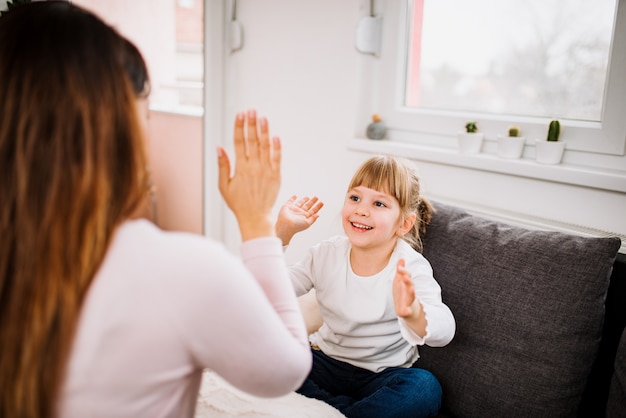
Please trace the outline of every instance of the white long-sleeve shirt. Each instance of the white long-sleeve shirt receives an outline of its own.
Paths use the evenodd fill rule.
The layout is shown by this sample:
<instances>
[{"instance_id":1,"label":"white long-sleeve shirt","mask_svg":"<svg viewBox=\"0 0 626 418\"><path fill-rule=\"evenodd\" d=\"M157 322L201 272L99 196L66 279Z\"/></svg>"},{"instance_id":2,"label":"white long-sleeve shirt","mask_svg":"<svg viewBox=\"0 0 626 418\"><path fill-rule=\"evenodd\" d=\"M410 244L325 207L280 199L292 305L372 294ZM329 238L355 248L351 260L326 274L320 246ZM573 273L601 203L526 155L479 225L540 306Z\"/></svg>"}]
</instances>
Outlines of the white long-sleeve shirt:
<instances>
[{"instance_id":1,"label":"white long-sleeve shirt","mask_svg":"<svg viewBox=\"0 0 626 418\"><path fill-rule=\"evenodd\" d=\"M417 345L444 346L452 340L455 332L455 320L450 310L442 301L440 287L434 278L430 263L403 240L399 239L386 267L377 274L368 277L356 276L350 265L350 243L346 236L337 236L318 244L311 248L304 259L290 267L290 274L293 286L300 297L314 287L321 315L324 322L319 331L310 338L326 354L334 358L368 370L378 372L388 367L409 367L419 358ZM395 312L392 287L399 258L404 258L414 286L416 297L422 304L427 320L426 334L423 338L416 334Z\"/></svg>"},{"instance_id":2,"label":"white long-sleeve shirt","mask_svg":"<svg viewBox=\"0 0 626 418\"><path fill-rule=\"evenodd\" d=\"M235 386L254 395L267 397L283 395L298 388L310 370L311 358L306 331L296 299L290 284L279 238L261 238L244 242L241 251L243 263L219 244L203 237L185 233L163 232L145 220L127 222L120 227L90 288L83 305L59 405L61 417L193 417L203 368L210 368Z\"/></svg>"}]
</instances>

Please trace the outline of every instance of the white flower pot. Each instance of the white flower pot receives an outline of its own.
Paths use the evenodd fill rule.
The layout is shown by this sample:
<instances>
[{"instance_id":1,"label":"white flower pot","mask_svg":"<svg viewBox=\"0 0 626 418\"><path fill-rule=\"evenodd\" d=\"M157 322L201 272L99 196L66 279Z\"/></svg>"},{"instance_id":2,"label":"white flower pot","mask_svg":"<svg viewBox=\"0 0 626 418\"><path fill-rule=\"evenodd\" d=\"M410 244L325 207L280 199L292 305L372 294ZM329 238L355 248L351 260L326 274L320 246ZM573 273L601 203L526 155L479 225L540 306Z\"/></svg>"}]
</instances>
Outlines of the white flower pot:
<instances>
[{"instance_id":1,"label":"white flower pot","mask_svg":"<svg viewBox=\"0 0 626 418\"><path fill-rule=\"evenodd\" d=\"M459 131L457 136L459 151L464 154L475 154L480 152L484 133L480 132L469 133L464 131Z\"/></svg>"},{"instance_id":2,"label":"white flower pot","mask_svg":"<svg viewBox=\"0 0 626 418\"><path fill-rule=\"evenodd\" d=\"M536 162L544 164L560 164L566 143L563 141L556 141L536 140Z\"/></svg>"},{"instance_id":3,"label":"white flower pot","mask_svg":"<svg viewBox=\"0 0 626 418\"><path fill-rule=\"evenodd\" d=\"M509 159L517 159L521 158L523 151L525 143L525 137L498 136L497 145L497 153L499 157Z\"/></svg>"}]
</instances>

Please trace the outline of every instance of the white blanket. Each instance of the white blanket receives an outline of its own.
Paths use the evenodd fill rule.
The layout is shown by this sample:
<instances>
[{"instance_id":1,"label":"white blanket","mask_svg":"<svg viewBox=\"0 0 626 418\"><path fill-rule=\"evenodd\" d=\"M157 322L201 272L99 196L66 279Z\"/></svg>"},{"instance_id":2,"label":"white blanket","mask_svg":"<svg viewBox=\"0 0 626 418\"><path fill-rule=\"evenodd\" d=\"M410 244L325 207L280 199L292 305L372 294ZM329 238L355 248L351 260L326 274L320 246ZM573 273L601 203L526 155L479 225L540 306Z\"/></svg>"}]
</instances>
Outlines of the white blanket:
<instances>
[{"instance_id":1,"label":"white blanket","mask_svg":"<svg viewBox=\"0 0 626 418\"><path fill-rule=\"evenodd\" d=\"M245 393L233 387L212 371L205 371L197 403L195 418L266 417L296 418L300 417L331 418L338 418L345 417L338 410L321 401L305 397L294 392L285 396L277 398L260 398Z\"/></svg>"}]
</instances>

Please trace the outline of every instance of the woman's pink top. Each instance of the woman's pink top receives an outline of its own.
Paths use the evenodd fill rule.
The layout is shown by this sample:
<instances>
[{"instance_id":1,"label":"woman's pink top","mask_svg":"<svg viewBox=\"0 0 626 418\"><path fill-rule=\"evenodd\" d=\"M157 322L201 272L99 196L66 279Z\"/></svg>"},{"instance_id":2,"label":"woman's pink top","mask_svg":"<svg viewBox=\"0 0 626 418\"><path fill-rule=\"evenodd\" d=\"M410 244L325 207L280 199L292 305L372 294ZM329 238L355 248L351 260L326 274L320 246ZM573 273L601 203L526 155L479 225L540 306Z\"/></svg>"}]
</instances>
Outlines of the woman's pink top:
<instances>
[{"instance_id":1,"label":"woman's pink top","mask_svg":"<svg viewBox=\"0 0 626 418\"><path fill-rule=\"evenodd\" d=\"M229 252L220 244L203 237L185 233L164 232L144 219L124 223L117 232L84 302L59 406L61 417L193 417L203 368L212 369L236 387L258 396L270 397L283 395L298 388L311 369L311 356L304 324L288 275L280 240L271 236L243 242L240 259Z\"/></svg>"}]
</instances>

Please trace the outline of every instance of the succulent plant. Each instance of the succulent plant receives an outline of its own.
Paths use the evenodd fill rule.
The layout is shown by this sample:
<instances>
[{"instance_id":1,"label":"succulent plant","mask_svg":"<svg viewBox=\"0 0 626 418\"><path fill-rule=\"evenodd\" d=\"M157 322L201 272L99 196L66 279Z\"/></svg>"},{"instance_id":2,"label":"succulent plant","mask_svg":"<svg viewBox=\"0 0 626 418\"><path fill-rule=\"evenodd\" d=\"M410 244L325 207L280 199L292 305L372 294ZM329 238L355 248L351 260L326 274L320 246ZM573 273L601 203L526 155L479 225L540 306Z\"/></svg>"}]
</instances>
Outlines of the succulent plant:
<instances>
[{"instance_id":1,"label":"succulent plant","mask_svg":"<svg viewBox=\"0 0 626 418\"><path fill-rule=\"evenodd\" d=\"M547 137L547 141L554 142L558 141L560 133L560 122L557 120L552 120L549 125L549 127Z\"/></svg>"},{"instance_id":2,"label":"succulent plant","mask_svg":"<svg viewBox=\"0 0 626 418\"><path fill-rule=\"evenodd\" d=\"M478 128L476 122L474 121L469 121L465 126L466 132L469 133L474 133L478 132Z\"/></svg>"},{"instance_id":3,"label":"succulent plant","mask_svg":"<svg viewBox=\"0 0 626 418\"><path fill-rule=\"evenodd\" d=\"M520 135L520 128L514 125L510 127L509 126L508 135L510 137L519 137Z\"/></svg>"}]
</instances>

